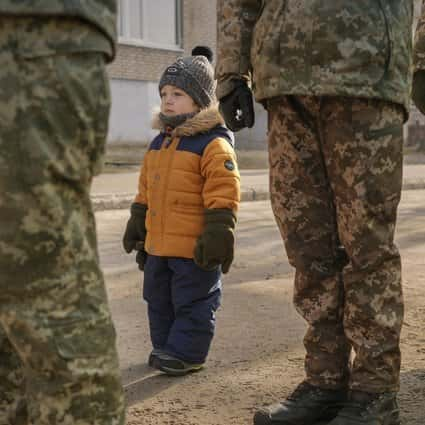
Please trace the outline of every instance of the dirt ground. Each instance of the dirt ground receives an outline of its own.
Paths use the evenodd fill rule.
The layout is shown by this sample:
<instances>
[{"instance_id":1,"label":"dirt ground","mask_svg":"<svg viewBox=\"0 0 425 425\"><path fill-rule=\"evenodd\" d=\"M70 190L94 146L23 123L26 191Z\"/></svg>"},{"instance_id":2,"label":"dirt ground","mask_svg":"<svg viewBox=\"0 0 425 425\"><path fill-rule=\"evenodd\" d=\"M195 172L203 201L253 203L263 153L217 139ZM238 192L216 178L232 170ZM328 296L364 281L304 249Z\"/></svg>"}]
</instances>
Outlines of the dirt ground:
<instances>
[{"instance_id":1,"label":"dirt ground","mask_svg":"<svg viewBox=\"0 0 425 425\"><path fill-rule=\"evenodd\" d=\"M127 425L234 425L251 424L254 411L260 406L285 397L303 378L303 364L304 352L301 339L306 328L292 306L292 271L286 261L283 247L267 201L242 204L237 235L237 256L231 273L225 277L223 304L217 316L217 331L206 367L203 371L185 377L171 378L150 369L146 364L150 348L146 317L146 306L140 299L142 277L136 270L107 277L107 284L118 335L118 343L128 406ZM399 399L403 425L423 425L425 421L425 333L423 329L425 321L425 191L404 191L398 222L397 239L403 258L403 274L406 311L401 343L403 358Z\"/></svg>"}]
</instances>

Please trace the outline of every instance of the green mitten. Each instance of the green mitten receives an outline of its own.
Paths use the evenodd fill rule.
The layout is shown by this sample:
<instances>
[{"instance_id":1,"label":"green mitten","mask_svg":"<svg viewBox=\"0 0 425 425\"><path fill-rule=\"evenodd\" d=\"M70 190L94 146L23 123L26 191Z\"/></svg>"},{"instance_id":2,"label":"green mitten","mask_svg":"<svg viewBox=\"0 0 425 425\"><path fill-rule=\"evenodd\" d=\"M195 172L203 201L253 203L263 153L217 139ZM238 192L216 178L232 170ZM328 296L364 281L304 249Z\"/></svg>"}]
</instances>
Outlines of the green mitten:
<instances>
[{"instance_id":1,"label":"green mitten","mask_svg":"<svg viewBox=\"0 0 425 425\"><path fill-rule=\"evenodd\" d=\"M414 73L412 88L412 99L419 111L423 114L425 114L425 70L419 70Z\"/></svg>"},{"instance_id":2,"label":"green mitten","mask_svg":"<svg viewBox=\"0 0 425 425\"><path fill-rule=\"evenodd\" d=\"M223 273L227 273L233 260L234 246L234 230L236 222L236 218L233 212L228 209L205 209L205 227L203 232L199 237L196 244L194 252L194 261L200 267L206 270L211 270L221 265Z\"/></svg>"},{"instance_id":3,"label":"green mitten","mask_svg":"<svg viewBox=\"0 0 425 425\"><path fill-rule=\"evenodd\" d=\"M123 244L124 250L128 253L135 249L140 250L140 242L144 243L146 236L146 227L145 222L146 218L147 206L143 204L133 203L130 210L131 214L130 218L127 223L126 229L123 238ZM136 244L139 246L136 249Z\"/></svg>"}]
</instances>

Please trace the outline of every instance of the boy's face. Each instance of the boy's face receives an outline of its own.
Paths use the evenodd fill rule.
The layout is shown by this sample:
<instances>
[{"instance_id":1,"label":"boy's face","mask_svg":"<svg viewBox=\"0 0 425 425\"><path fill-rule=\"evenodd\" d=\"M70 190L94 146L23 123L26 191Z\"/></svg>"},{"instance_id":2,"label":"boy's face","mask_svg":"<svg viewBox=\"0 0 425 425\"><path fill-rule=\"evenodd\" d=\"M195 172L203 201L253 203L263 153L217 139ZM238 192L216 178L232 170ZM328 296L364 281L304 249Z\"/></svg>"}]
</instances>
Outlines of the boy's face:
<instances>
[{"instance_id":1,"label":"boy's face","mask_svg":"<svg viewBox=\"0 0 425 425\"><path fill-rule=\"evenodd\" d=\"M174 86L170 85L166 85L162 87L160 92L161 102L161 111L163 114L172 116L177 115L198 112L199 108L193 100L187 93L180 89Z\"/></svg>"}]
</instances>

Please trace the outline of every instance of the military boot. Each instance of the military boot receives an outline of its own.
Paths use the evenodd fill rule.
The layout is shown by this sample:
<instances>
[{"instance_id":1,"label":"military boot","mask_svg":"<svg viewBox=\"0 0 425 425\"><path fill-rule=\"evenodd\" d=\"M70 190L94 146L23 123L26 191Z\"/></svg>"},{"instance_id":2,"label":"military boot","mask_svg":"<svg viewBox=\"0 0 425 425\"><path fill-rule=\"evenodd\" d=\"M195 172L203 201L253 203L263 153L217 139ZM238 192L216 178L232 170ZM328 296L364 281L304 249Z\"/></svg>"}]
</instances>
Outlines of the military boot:
<instances>
[{"instance_id":1,"label":"military boot","mask_svg":"<svg viewBox=\"0 0 425 425\"><path fill-rule=\"evenodd\" d=\"M327 425L400 425L399 410L396 398L396 393L390 392L376 394L357 391L353 391L349 393L349 398L343 409L340 410L335 418Z\"/></svg>"},{"instance_id":2,"label":"military boot","mask_svg":"<svg viewBox=\"0 0 425 425\"><path fill-rule=\"evenodd\" d=\"M288 398L280 403L267 407L256 412L254 416L254 425L315 425L323 421L326 423L334 418L346 400L346 390L336 390L322 389L303 382L294 391Z\"/></svg>"}]
</instances>

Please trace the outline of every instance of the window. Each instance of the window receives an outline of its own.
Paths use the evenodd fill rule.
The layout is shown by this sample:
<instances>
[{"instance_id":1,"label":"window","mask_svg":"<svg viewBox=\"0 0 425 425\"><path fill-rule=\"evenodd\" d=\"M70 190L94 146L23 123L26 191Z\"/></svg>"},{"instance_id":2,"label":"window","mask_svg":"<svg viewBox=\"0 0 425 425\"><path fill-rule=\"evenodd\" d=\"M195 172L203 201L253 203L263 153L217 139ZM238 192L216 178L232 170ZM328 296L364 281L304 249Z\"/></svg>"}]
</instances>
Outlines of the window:
<instances>
[{"instance_id":1,"label":"window","mask_svg":"<svg viewBox=\"0 0 425 425\"><path fill-rule=\"evenodd\" d=\"M123 43L168 48L178 48L182 47L182 0L118 0L118 29L119 41Z\"/></svg>"}]
</instances>

